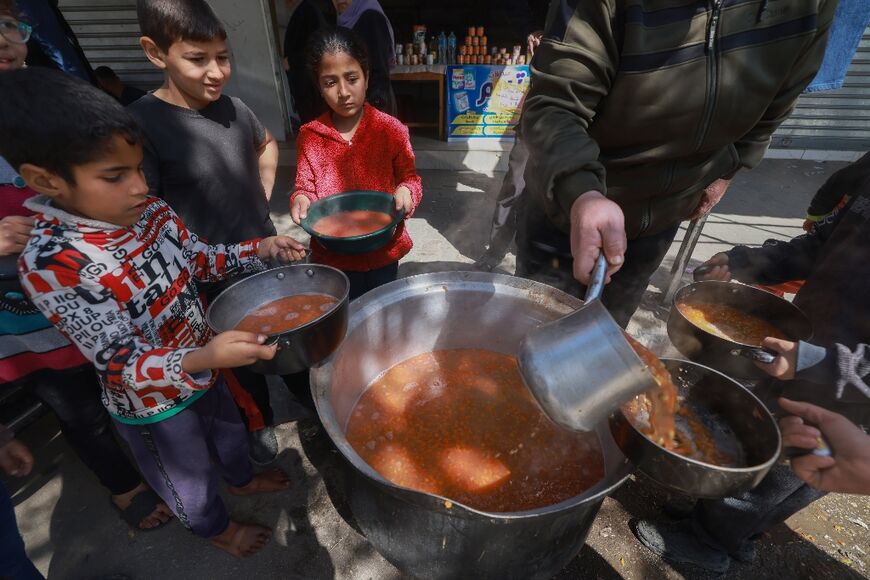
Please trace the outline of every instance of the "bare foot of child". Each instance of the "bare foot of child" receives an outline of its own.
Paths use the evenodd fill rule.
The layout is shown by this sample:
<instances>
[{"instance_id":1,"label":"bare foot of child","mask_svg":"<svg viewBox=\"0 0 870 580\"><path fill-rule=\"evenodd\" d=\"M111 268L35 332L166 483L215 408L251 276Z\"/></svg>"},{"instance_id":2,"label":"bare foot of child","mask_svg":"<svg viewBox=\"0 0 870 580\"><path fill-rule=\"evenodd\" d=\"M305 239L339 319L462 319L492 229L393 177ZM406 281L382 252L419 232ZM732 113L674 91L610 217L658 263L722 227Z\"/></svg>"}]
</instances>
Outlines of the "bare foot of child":
<instances>
[{"instance_id":1,"label":"bare foot of child","mask_svg":"<svg viewBox=\"0 0 870 580\"><path fill-rule=\"evenodd\" d=\"M137 527L142 530L149 530L163 525L172 518L173 514L167 505L143 482L127 493L111 496L112 501L121 513L124 520L132 527Z\"/></svg>"},{"instance_id":2,"label":"bare foot of child","mask_svg":"<svg viewBox=\"0 0 870 580\"><path fill-rule=\"evenodd\" d=\"M261 493L280 491L289 489L290 485L290 477L282 470L278 468L273 468L264 472L255 475L248 485L241 487L237 487L229 486L229 492L234 495L239 496L244 496Z\"/></svg>"},{"instance_id":3,"label":"bare foot of child","mask_svg":"<svg viewBox=\"0 0 870 580\"><path fill-rule=\"evenodd\" d=\"M242 524L231 520L226 530L222 533L210 539L212 544L238 558L250 557L260 551L271 539L272 531L267 527L251 524Z\"/></svg>"}]
</instances>

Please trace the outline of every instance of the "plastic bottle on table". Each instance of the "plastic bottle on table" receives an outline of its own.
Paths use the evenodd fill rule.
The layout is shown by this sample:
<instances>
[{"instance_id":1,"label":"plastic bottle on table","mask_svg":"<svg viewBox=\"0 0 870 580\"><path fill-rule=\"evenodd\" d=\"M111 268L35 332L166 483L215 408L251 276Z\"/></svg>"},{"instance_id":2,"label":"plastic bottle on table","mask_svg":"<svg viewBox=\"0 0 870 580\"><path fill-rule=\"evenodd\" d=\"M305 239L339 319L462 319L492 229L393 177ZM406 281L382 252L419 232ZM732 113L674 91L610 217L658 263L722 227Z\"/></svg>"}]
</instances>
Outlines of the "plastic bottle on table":
<instances>
[{"instance_id":1,"label":"plastic bottle on table","mask_svg":"<svg viewBox=\"0 0 870 580\"><path fill-rule=\"evenodd\" d=\"M447 64L456 64L456 57L457 39L453 31L451 31L447 39Z\"/></svg>"},{"instance_id":2,"label":"plastic bottle on table","mask_svg":"<svg viewBox=\"0 0 870 580\"><path fill-rule=\"evenodd\" d=\"M442 30L438 37L437 43L438 47L438 64L447 64L447 38L444 32Z\"/></svg>"}]
</instances>

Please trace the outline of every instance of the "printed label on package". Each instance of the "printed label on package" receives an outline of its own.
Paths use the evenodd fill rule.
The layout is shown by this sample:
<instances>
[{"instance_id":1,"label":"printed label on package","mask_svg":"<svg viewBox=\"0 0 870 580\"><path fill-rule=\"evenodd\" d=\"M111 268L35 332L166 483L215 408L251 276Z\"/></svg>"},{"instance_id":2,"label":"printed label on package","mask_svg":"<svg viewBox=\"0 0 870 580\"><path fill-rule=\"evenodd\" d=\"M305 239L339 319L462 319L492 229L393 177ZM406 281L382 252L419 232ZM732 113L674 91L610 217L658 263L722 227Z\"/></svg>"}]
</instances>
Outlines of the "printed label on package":
<instances>
[{"instance_id":1,"label":"printed label on package","mask_svg":"<svg viewBox=\"0 0 870 580\"><path fill-rule=\"evenodd\" d=\"M447 86L447 112L448 140L466 140L472 138L513 139L521 109L530 84L530 72L528 66L508 66L466 65L448 67L447 75L450 80Z\"/></svg>"}]
</instances>

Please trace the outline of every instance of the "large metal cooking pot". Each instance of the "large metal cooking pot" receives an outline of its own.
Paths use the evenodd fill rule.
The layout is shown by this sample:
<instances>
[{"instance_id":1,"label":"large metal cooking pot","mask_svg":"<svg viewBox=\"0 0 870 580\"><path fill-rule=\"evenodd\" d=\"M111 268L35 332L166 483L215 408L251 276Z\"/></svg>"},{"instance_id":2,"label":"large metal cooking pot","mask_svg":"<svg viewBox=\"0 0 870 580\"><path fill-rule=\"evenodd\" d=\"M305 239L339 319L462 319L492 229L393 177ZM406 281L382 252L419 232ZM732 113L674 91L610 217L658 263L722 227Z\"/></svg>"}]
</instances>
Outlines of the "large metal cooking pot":
<instances>
[{"instance_id":1,"label":"large metal cooking pot","mask_svg":"<svg viewBox=\"0 0 870 580\"><path fill-rule=\"evenodd\" d=\"M585 493L553 506L521 512L493 513L479 511L441 497L399 487L384 479L355 452L344 435L352 408L371 381L391 366L422 353L449 348L482 348L515 355L521 340L530 329L568 314L582 305L581 301L551 287L528 280L508 276L473 272L445 272L400 279L368 293L352 303L347 337L334 354L311 372L312 388L317 410L326 430L344 458L350 474L347 496L356 521L374 548L405 573L422 578L549 578L566 565L580 550L603 499L621 485L630 473L629 465L613 440L605 421L596 429L605 455L606 474L604 480Z\"/></svg>"},{"instance_id":2,"label":"large metal cooking pot","mask_svg":"<svg viewBox=\"0 0 870 580\"><path fill-rule=\"evenodd\" d=\"M207 323L214 332L219 333L235 328L246 314L268 303L288 296L309 293L325 294L338 300L337 305L322 316L308 323L286 332L270 335L266 344L278 343L278 351L272 360L261 360L250 366L252 370L264 374L284 375L302 371L322 361L336 349L344 336L347 326L349 282L344 273L330 266L311 264L300 264L271 269L246 278L228 287L209 305L206 316Z\"/></svg>"},{"instance_id":3,"label":"large metal cooking pot","mask_svg":"<svg viewBox=\"0 0 870 580\"><path fill-rule=\"evenodd\" d=\"M790 302L769 292L740 283L715 281L702 281L690 284L680 289L674 296L667 323L668 336L678 350L692 361L711 367L731 377L742 379L763 379L769 376L756 366L753 361L754 351L758 350L758 345L750 345L724 339L708 332L691 323L677 308L677 304L684 303L692 304L709 303L730 306L772 324L792 340L808 340L812 334L812 327L806 315Z\"/></svg>"},{"instance_id":4,"label":"large metal cooking pot","mask_svg":"<svg viewBox=\"0 0 870 580\"><path fill-rule=\"evenodd\" d=\"M651 478L668 488L694 497L715 499L737 495L758 485L778 459L780 453L781 435L775 419L760 400L741 384L714 370L692 362L669 359L661 359L671 373L682 405L690 405L716 442L729 447L736 444L742 452L746 467L732 468L716 466L686 457L660 447L634 427L621 410L613 414L610 419L611 429L618 445L638 469Z\"/></svg>"}]
</instances>

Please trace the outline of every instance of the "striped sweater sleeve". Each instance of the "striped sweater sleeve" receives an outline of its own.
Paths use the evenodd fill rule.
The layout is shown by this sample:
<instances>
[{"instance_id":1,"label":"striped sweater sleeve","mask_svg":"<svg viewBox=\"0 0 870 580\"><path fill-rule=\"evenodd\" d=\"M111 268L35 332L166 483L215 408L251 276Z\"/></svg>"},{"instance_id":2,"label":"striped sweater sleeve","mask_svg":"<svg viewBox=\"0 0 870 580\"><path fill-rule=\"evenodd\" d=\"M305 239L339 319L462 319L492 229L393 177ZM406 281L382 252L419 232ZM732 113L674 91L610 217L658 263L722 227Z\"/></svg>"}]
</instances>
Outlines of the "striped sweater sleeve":
<instances>
[{"instance_id":1,"label":"striped sweater sleeve","mask_svg":"<svg viewBox=\"0 0 870 580\"><path fill-rule=\"evenodd\" d=\"M77 286L63 285L63 272L38 270L22 270L21 275L22 285L36 307L64 334L76 345L87 359L92 361L104 385L115 392L137 391L140 398L149 392L185 388L194 390L207 389L212 381L212 371L192 375L182 371L182 358L196 348L177 348L153 345L144 338L123 306L116 301L109 290L84 277ZM73 271L68 276L76 276Z\"/></svg>"}]
</instances>

